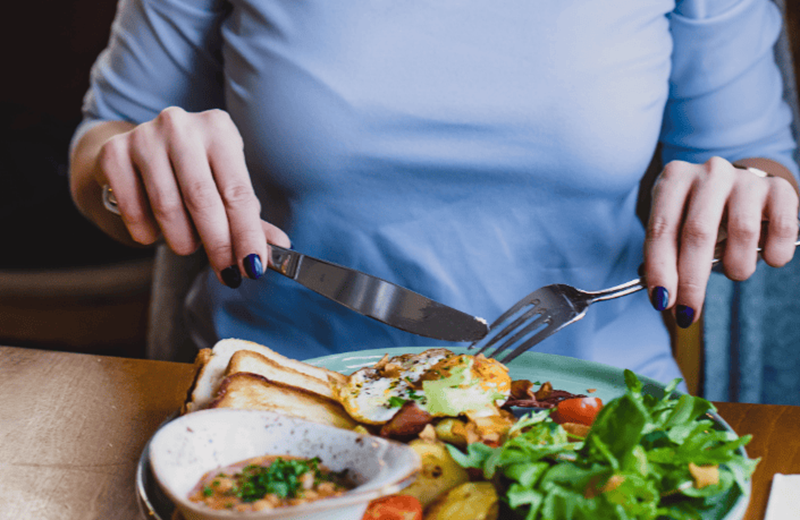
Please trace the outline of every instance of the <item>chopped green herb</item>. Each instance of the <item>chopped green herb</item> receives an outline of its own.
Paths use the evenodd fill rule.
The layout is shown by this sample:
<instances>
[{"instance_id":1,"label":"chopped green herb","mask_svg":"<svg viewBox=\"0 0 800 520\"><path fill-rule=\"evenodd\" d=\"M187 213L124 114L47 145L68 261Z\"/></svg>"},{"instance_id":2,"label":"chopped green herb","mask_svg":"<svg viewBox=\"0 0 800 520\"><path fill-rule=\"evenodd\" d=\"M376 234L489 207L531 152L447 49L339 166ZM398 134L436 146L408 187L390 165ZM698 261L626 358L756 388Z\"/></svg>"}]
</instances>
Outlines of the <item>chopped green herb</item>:
<instances>
[{"instance_id":1,"label":"chopped green herb","mask_svg":"<svg viewBox=\"0 0 800 520\"><path fill-rule=\"evenodd\" d=\"M407 401L408 403L408 400L396 396L392 396L388 401L388 404L387 402L389 408L398 408L404 406Z\"/></svg>"},{"instance_id":2,"label":"chopped green herb","mask_svg":"<svg viewBox=\"0 0 800 520\"><path fill-rule=\"evenodd\" d=\"M213 495L214 492L212 488L208 486L205 486L202 491L204 496L208 497L212 495Z\"/></svg>"},{"instance_id":3,"label":"chopped green herb","mask_svg":"<svg viewBox=\"0 0 800 520\"><path fill-rule=\"evenodd\" d=\"M241 473L236 475L239 488L236 493L244 502L252 502L260 499L269 494L275 495L281 498L296 498L302 490L302 483L300 478L307 473L312 472L315 482L329 479L325 477L319 469L320 458L304 460L294 459L288 460L278 457L267 467L254 465L246 466Z\"/></svg>"}]
</instances>

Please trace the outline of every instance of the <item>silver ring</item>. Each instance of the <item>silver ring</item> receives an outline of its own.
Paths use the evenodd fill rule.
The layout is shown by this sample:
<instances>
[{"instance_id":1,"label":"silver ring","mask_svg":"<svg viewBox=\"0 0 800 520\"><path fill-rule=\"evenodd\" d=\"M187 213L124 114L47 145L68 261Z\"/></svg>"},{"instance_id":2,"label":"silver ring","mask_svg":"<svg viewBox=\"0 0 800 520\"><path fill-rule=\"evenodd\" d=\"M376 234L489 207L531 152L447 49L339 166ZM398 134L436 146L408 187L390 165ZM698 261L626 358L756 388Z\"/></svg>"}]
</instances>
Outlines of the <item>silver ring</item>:
<instances>
[{"instance_id":1,"label":"silver ring","mask_svg":"<svg viewBox=\"0 0 800 520\"><path fill-rule=\"evenodd\" d=\"M104 184L102 188L102 201L105 208L109 211L117 215L121 215L118 205L117 201L109 184Z\"/></svg>"},{"instance_id":2,"label":"silver ring","mask_svg":"<svg viewBox=\"0 0 800 520\"><path fill-rule=\"evenodd\" d=\"M770 174L769 173L757 168L753 167L748 167L736 165L733 165L736 169L745 170L759 177L763 178L774 177Z\"/></svg>"}]
</instances>

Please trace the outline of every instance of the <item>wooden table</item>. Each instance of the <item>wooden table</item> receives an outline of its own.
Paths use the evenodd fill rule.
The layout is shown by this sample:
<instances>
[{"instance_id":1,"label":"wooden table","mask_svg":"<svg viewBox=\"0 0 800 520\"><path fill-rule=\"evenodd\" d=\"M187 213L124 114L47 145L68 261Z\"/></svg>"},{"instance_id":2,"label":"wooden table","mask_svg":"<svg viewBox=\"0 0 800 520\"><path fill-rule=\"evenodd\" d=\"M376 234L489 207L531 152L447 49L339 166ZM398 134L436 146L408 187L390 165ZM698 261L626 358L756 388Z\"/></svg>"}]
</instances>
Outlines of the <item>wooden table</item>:
<instances>
[{"instance_id":1,"label":"wooden table","mask_svg":"<svg viewBox=\"0 0 800 520\"><path fill-rule=\"evenodd\" d=\"M106 519L113 520L140 519L134 488L134 474L138 459L146 442L162 421L180 407L193 374L192 365L186 364L104 357L5 347L0 347L0 520ZM717 403L720 413L739 434L753 433L754 437L747 449L752 457L763 457L753 478L753 496L745 519L763 520L772 477L776 473L800 473L800 407L722 403Z\"/></svg>"}]
</instances>

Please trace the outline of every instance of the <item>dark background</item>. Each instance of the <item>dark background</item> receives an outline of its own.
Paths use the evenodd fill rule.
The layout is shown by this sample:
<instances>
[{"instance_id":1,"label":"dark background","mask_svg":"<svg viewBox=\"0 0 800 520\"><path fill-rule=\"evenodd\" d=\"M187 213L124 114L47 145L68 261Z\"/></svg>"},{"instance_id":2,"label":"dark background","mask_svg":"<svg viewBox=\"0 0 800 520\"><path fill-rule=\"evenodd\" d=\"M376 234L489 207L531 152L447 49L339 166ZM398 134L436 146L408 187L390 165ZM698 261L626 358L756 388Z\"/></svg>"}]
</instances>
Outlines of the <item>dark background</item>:
<instances>
[{"instance_id":1,"label":"dark background","mask_svg":"<svg viewBox=\"0 0 800 520\"><path fill-rule=\"evenodd\" d=\"M69 139L80 119L81 100L88 86L89 70L96 57L107 43L110 25L116 9L116 2L107 0L66 0L44 1L29 0L25 2L10 2L4 8L0 45L3 50L3 79L0 83L0 220L0 268L29 269L98 265L151 255L151 250L124 247L109 239L79 214L70 200L67 179L67 160Z\"/></svg>"}]
</instances>

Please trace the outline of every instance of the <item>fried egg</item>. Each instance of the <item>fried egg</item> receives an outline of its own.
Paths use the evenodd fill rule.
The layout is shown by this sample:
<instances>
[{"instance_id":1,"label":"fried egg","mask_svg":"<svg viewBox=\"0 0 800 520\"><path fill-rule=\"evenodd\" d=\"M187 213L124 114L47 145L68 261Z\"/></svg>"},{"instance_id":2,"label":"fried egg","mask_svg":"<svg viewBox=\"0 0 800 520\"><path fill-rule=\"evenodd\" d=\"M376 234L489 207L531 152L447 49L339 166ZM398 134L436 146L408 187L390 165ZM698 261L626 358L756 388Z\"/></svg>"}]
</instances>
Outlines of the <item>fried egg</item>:
<instances>
[{"instance_id":1,"label":"fried egg","mask_svg":"<svg viewBox=\"0 0 800 520\"><path fill-rule=\"evenodd\" d=\"M496 414L498 406L502 406L510 397L511 381L507 367L495 360L483 356L459 355L445 359L429 369L421 378L423 391L426 396L426 411L436 417L456 416L468 412L475 416L484 416Z\"/></svg>"},{"instance_id":2,"label":"fried egg","mask_svg":"<svg viewBox=\"0 0 800 520\"><path fill-rule=\"evenodd\" d=\"M435 416L454 416L467 411L475 412L496 413L496 406L505 402L510 394L511 381L506 367L494 360L482 356L456 355L446 349L430 349L418 354L407 354L390 358L386 357L374 366L361 369L351 375L346 384L338 388L339 401L353 418L365 424L382 425L392 419L406 402L413 401L422 409Z\"/></svg>"}]
</instances>

